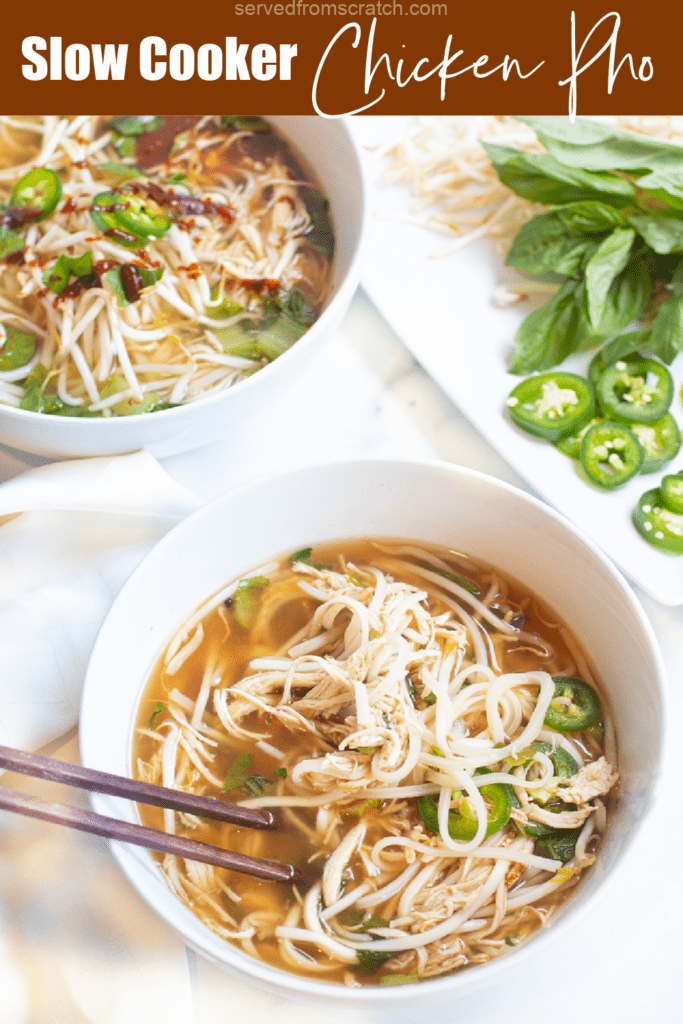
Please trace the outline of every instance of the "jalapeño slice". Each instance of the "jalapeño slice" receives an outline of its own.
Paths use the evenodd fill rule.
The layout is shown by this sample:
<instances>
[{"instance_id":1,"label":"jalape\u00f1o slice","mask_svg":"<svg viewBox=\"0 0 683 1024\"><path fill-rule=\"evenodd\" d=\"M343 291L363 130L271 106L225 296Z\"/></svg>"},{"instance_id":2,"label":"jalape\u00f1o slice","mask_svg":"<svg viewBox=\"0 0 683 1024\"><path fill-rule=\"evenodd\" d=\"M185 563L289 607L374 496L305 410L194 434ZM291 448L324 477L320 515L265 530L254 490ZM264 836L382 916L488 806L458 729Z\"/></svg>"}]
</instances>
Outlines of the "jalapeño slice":
<instances>
[{"instance_id":1,"label":"jalape\u00f1o slice","mask_svg":"<svg viewBox=\"0 0 683 1024\"><path fill-rule=\"evenodd\" d=\"M678 473L665 475L662 479L660 487L662 502L665 508L672 512L679 514L683 514L683 471Z\"/></svg>"},{"instance_id":2,"label":"jalape\u00f1o slice","mask_svg":"<svg viewBox=\"0 0 683 1024\"><path fill-rule=\"evenodd\" d=\"M25 207L31 210L35 210L37 215L30 220L36 222L44 219L53 212L62 196L62 182L56 173L48 168L35 168L25 174L15 185L10 196L10 207Z\"/></svg>"},{"instance_id":3,"label":"jalape\u00f1o slice","mask_svg":"<svg viewBox=\"0 0 683 1024\"><path fill-rule=\"evenodd\" d=\"M667 368L662 364L652 359L644 358L619 360L605 369L597 384L597 392L599 403L609 417L624 422L647 422L657 420L668 411L673 395L673 380Z\"/></svg>"},{"instance_id":4,"label":"jalape\u00f1o slice","mask_svg":"<svg viewBox=\"0 0 683 1024\"><path fill-rule=\"evenodd\" d=\"M510 417L517 426L544 440L555 442L565 435L576 431L593 417L595 408L592 389L585 379L577 375L564 372L551 372L530 377L519 383L511 392L506 402Z\"/></svg>"},{"instance_id":5,"label":"jalape\u00f1o slice","mask_svg":"<svg viewBox=\"0 0 683 1024\"><path fill-rule=\"evenodd\" d=\"M644 459L640 472L645 474L659 471L671 461L679 452L681 445L681 434L678 424L671 413L667 413L658 420L641 423L631 423L630 428L639 440L644 452Z\"/></svg>"},{"instance_id":6,"label":"jalape\u00f1o slice","mask_svg":"<svg viewBox=\"0 0 683 1024\"><path fill-rule=\"evenodd\" d=\"M664 552L675 555L683 555L683 514L674 512L665 507L660 488L655 488L642 495L633 513L633 522L640 534L654 547Z\"/></svg>"},{"instance_id":7,"label":"jalape\u00f1o slice","mask_svg":"<svg viewBox=\"0 0 683 1024\"><path fill-rule=\"evenodd\" d=\"M116 204L116 214L121 228L141 237L146 236L161 237L165 235L171 226L171 221L151 199L138 195L124 193L120 198L120 202Z\"/></svg>"},{"instance_id":8,"label":"jalape\u00f1o slice","mask_svg":"<svg viewBox=\"0 0 683 1024\"><path fill-rule=\"evenodd\" d=\"M555 690L544 719L545 726L561 732L576 732L587 728L599 717L601 710L600 699L594 688L582 680L572 677L558 676L553 678Z\"/></svg>"},{"instance_id":9,"label":"jalape\u00f1o slice","mask_svg":"<svg viewBox=\"0 0 683 1024\"><path fill-rule=\"evenodd\" d=\"M634 433L622 424L607 420L596 423L587 430L581 442L580 453L581 464L588 478L599 487L611 491L621 486L639 472L644 460L643 448Z\"/></svg>"},{"instance_id":10,"label":"jalape\u00f1o slice","mask_svg":"<svg viewBox=\"0 0 683 1024\"><path fill-rule=\"evenodd\" d=\"M147 240L123 227L118 216L118 210L123 207L124 197L115 192L103 192L96 195L90 207L90 216L98 231L116 243L127 248L141 248L146 244Z\"/></svg>"},{"instance_id":11,"label":"jalape\u00f1o slice","mask_svg":"<svg viewBox=\"0 0 683 1024\"><path fill-rule=\"evenodd\" d=\"M480 787L481 796L489 801L491 806L487 816L487 827L484 836L489 837L504 827L509 820L513 804L511 787L497 783ZM448 820L448 830L451 838L460 841L470 841L477 833L478 820L468 800L465 798L460 801L459 809L449 811ZM418 809L424 825L432 832L439 834L438 811L438 795L431 794L418 799ZM490 774L489 769L479 767L474 774Z\"/></svg>"}]
</instances>

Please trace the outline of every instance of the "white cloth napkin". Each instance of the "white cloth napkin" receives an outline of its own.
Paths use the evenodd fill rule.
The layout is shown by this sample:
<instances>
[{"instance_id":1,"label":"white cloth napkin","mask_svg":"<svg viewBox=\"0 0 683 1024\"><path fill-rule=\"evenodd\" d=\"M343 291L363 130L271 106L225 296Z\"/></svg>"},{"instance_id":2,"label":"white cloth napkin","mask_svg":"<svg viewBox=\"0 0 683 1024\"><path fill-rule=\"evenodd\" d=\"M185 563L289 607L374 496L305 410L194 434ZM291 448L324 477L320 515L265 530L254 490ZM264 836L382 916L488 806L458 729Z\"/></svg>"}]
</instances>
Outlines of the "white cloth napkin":
<instances>
[{"instance_id":1,"label":"white cloth napkin","mask_svg":"<svg viewBox=\"0 0 683 1024\"><path fill-rule=\"evenodd\" d=\"M51 741L51 753L68 761L78 761L76 727L85 668L97 631L118 590L146 552L175 523L202 504L197 497L174 482L149 453L141 452L130 455L63 462L28 471L0 486L0 548L0 743L35 750ZM121 876L103 840L0 811L0 1024L188 1024L194 1019L188 955L181 940L151 912ZM0 784L73 804L87 805L87 794L7 773Z\"/></svg>"},{"instance_id":2,"label":"white cloth napkin","mask_svg":"<svg viewBox=\"0 0 683 1024\"><path fill-rule=\"evenodd\" d=\"M199 498L172 480L150 454L141 451L128 455L67 461L30 470L0 486L0 517L16 516L0 524L0 743L34 750L59 737L77 723L81 689L89 655L99 627L120 587L147 551L174 524L202 504Z\"/></svg>"}]
</instances>

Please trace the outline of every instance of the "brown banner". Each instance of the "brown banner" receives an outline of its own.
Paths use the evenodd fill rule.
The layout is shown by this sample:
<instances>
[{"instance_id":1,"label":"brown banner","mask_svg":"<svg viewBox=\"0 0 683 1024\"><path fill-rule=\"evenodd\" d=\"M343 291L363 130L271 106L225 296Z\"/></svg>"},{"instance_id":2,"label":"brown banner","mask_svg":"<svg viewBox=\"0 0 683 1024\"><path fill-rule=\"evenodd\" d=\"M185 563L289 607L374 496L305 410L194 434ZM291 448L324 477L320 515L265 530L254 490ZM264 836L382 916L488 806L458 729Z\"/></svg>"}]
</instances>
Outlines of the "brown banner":
<instances>
[{"instance_id":1,"label":"brown banner","mask_svg":"<svg viewBox=\"0 0 683 1024\"><path fill-rule=\"evenodd\" d=\"M629 0L615 7L592 0L528 0L524 3L399 2L355 3L254 2L178 8L159 2L142 5L71 7L35 0L4 15L0 87L9 109L26 113L75 108L191 112L204 108L248 112L345 114L355 112L374 114L479 113L523 111L530 113L674 113L680 92L677 49L683 26L683 4L645 5Z\"/></svg>"}]
</instances>

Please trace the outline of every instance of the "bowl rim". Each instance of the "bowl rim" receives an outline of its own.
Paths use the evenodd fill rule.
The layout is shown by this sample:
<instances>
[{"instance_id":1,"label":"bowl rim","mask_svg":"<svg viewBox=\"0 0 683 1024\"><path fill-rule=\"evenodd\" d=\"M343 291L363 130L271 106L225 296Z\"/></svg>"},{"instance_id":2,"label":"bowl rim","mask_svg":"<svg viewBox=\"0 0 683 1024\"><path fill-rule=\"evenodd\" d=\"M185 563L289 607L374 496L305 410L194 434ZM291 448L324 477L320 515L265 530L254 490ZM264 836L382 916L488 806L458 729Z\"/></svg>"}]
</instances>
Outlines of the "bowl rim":
<instances>
[{"instance_id":1,"label":"bowl rim","mask_svg":"<svg viewBox=\"0 0 683 1024\"><path fill-rule=\"evenodd\" d=\"M186 531L192 532L198 522L225 503L235 502L252 489L275 484L284 478L342 467L374 467L398 472L403 467L428 473L439 472L473 480L503 491L553 519L587 549L626 600L643 631L653 663L660 705L658 719L660 743L653 762L651 791L645 813L624 844L616 862L591 893L579 902L572 901L567 911L553 921L552 927L540 929L511 956L503 955L475 968L451 975L429 979L429 993L435 1000L447 993L473 993L498 979L560 934L575 926L600 901L623 868L652 805L660 781L668 738L668 697L666 668L652 624L624 575L594 541L560 512L526 490L484 472L440 459L366 456L338 458L299 463L260 475L220 494L183 519L159 540L134 570L112 604L112 609L125 601L129 586L134 587L138 576L144 576L150 556L160 557ZM140 851L115 841L109 844L113 855L129 883L158 916L180 937L181 941L229 973L237 974L247 982L265 985L268 990L307 1000L322 998L337 1004L361 1004L390 1007L393 1003L424 999L425 991L421 984L351 987L304 977L266 964L225 942L226 958L222 959L205 947L197 936L190 938L174 919L177 909L190 914L200 936L212 944L219 938L169 891L169 903L160 908L138 876L135 857ZM101 626L86 673L81 704L79 746L82 763L95 768L88 756L89 703L96 685L91 668L111 614L111 609ZM92 793L90 802L96 810L107 811L101 796Z\"/></svg>"},{"instance_id":2,"label":"bowl rim","mask_svg":"<svg viewBox=\"0 0 683 1024\"><path fill-rule=\"evenodd\" d=\"M320 315L302 337L279 356L256 372L223 390L189 403L182 403L172 408L159 410L154 413L156 423L161 415L167 423L173 416L177 420L191 414L191 410L197 407L206 408L219 403L236 391L242 394L257 386L264 374L269 378L277 371L277 367L288 364L327 330L329 324L333 322L340 304L344 302L348 289L353 294L360 279L360 266L370 219L368 169L362 155L360 143L344 119L338 119L336 123L341 130L355 158L357 174L360 184L357 195L360 228L354 241L351 258L345 272ZM131 417L117 416L104 418L92 417L56 417L0 403L0 417L6 416L11 420L39 423L53 422L67 423L76 433L90 430L115 431L114 423L129 423ZM322 119L315 115L300 115L317 121Z\"/></svg>"}]
</instances>

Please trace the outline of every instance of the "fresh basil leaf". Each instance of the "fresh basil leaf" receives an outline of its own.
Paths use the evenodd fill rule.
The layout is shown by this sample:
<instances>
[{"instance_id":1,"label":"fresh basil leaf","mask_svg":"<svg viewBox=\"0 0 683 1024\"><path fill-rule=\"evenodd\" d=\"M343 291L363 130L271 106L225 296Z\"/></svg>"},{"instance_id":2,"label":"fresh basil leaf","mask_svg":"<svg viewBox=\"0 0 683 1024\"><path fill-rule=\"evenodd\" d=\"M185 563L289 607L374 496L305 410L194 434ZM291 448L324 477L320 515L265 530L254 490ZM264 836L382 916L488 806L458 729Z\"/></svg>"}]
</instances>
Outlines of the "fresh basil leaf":
<instances>
[{"instance_id":1,"label":"fresh basil leaf","mask_svg":"<svg viewBox=\"0 0 683 1024\"><path fill-rule=\"evenodd\" d=\"M320 191L309 186L301 186L299 190L307 209L310 219L310 225L304 230L303 235L316 250L329 259L333 256L335 241L329 207L329 203L327 199Z\"/></svg>"},{"instance_id":2,"label":"fresh basil leaf","mask_svg":"<svg viewBox=\"0 0 683 1024\"><path fill-rule=\"evenodd\" d=\"M294 288L286 294L282 300L282 307L294 321L302 325L309 327L315 321L316 317L315 311L308 303L300 289Z\"/></svg>"},{"instance_id":3,"label":"fresh basil leaf","mask_svg":"<svg viewBox=\"0 0 683 1024\"><path fill-rule=\"evenodd\" d=\"M683 217L668 213L656 214L643 214L628 215L628 222L633 225L646 242L657 254L670 254L676 252L683 252Z\"/></svg>"},{"instance_id":4,"label":"fresh basil leaf","mask_svg":"<svg viewBox=\"0 0 683 1024\"><path fill-rule=\"evenodd\" d=\"M641 206L648 208L648 200L653 200L675 210L683 210L683 184L680 171L671 173L665 170L655 170L637 179L637 186L640 193L639 200Z\"/></svg>"},{"instance_id":5,"label":"fresh basil leaf","mask_svg":"<svg viewBox=\"0 0 683 1024\"><path fill-rule=\"evenodd\" d=\"M246 795L255 798L263 795L266 793L272 793L274 789L274 781L258 774L253 774L248 777L242 787Z\"/></svg>"},{"instance_id":6,"label":"fresh basil leaf","mask_svg":"<svg viewBox=\"0 0 683 1024\"><path fill-rule=\"evenodd\" d=\"M4 324L5 332L4 343L0 343L0 371L8 371L25 367L34 356L36 345L36 334L26 331L9 324Z\"/></svg>"},{"instance_id":7,"label":"fresh basil leaf","mask_svg":"<svg viewBox=\"0 0 683 1024\"><path fill-rule=\"evenodd\" d=\"M600 355L605 366L609 366L618 360L634 352L638 352L642 349L649 348L651 330L647 328L632 331L618 336L603 346Z\"/></svg>"},{"instance_id":8,"label":"fresh basil leaf","mask_svg":"<svg viewBox=\"0 0 683 1024\"><path fill-rule=\"evenodd\" d=\"M550 210L535 217L521 226L515 237L506 259L506 265L514 267L527 273L540 274L550 271L575 277L582 266L587 251L593 247L593 238L571 232L563 222L559 210Z\"/></svg>"},{"instance_id":9,"label":"fresh basil leaf","mask_svg":"<svg viewBox=\"0 0 683 1024\"><path fill-rule=\"evenodd\" d=\"M628 181L611 174L595 174L576 168L568 167L549 154L533 154L491 143L482 143L501 181L518 195L531 201L552 205L588 200L607 200L617 206L632 204L636 195L636 190Z\"/></svg>"},{"instance_id":10,"label":"fresh basil leaf","mask_svg":"<svg viewBox=\"0 0 683 1024\"><path fill-rule=\"evenodd\" d=\"M103 276L118 299L121 306L124 307L131 304L126 297L121 276L121 266L108 270ZM138 267L141 277L141 288L146 288L160 280L163 274L163 267L156 268Z\"/></svg>"},{"instance_id":11,"label":"fresh basil leaf","mask_svg":"<svg viewBox=\"0 0 683 1024\"><path fill-rule=\"evenodd\" d=\"M43 273L42 279L44 284L59 296L64 291L68 284L71 276L81 279L91 277L94 273L93 253L88 251L78 257L71 257L64 254L60 255L54 266Z\"/></svg>"},{"instance_id":12,"label":"fresh basil leaf","mask_svg":"<svg viewBox=\"0 0 683 1024\"><path fill-rule=\"evenodd\" d=\"M581 828L570 829L553 829L551 834L540 837L535 842L534 849L535 855L560 860L565 863L574 857L576 844L581 831Z\"/></svg>"},{"instance_id":13,"label":"fresh basil leaf","mask_svg":"<svg viewBox=\"0 0 683 1024\"><path fill-rule=\"evenodd\" d=\"M370 947L356 950L356 955L358 962L352 969L360 974L368 975L375 974L386 962L392 958L393 954L391 952L373 951Z\"/></svg>"},{"instance_id":14,"label":"fresh basil leaf","mask_svg":"<svg viewBox=\"0 0 683 1024\"><path fill-rule=\"evenodd\" d=\"M569 280L544 305L527 316L518 329L514 337L515 353L511 373L524 375L540 370L548 369L561 363L576 347L577 333L581 324L581 303L582 289L577 281Z\"/></svg>"},{"instance_id":15,"label":"fresh basil leaf","mask_svg":"<svg viewBox=\"0 0 683 1024\"><path fill-rule=\"evenodd\" d=\"M663 303L659 308L652 324L650 340L650 351L667 364L671 364L678 353L683 351L683 290Z\"/></svg>"},{"instance_id":16,"label":"fresh basil leaf","mask_svg":"<svg viewBox=\"0 0 683 1024\"><path fill-rule=\"evenodd\" d=\"M598 324L594 326L583 311L587 309L586 286L582 281L579 288L582 304L582 316L577 336L576 351L591 349L625 330L631 322L640 318L644 311L651 292L651 280L646 261L641 255L631 259L624 269L617 275L610 286L606 296L602 315Z\"/></svg>"},{"instance_id":17,"label":"fresh basil leaf","mask_svg":"<svg viewBox=\"0 0 683 1024\"><path fill-rule=\"evenodd\" d=\"M600 233L611 230L624 224L625 216L621 211L603 202L592 200L570 203L556 209L557 215L569 230L576 233L585 233L589 234Z\"/></svg>"},{"instance_id":18,"label":"fresh basil leaf","mask_svg":"<svg viewBox=\"0 0 683 1024\"><path fill-rule=\"evenodd\" d=\"M156 130L162 126L163 122L162 118L157 115L147 115L145 116L118 116L113 118L109 121L109 125L122 135L128 137L142 135Z\"/></svg>"},{"instance_id":19,"label":"fresh basil leaf","mask_svg":"<svg viewBox=\"0 0 683 1024\"><path fill-rule=\"evenodd\" d=\"M597 250L589 259L585 269L587 309L589 320L593 327L598 328L603 315L608 292L614 280L626 266L636 234L634 228L617 228L601 242Z\"/></svg>"},{"instance_id":20,"label":"fresh basil leaf","mask_svg":"<svg viewBox=\"0 0 683 1024\"><path fill-rule=\"evenodd\" d=\"M613 126L578 118L572 123L567 116L523 116L518 118L531 127L552 156L569 167L579 168L588 171L639 170L665 169L671 173L683 173L683 147Z\"/></svg>"},{"instance_id":21,"label":"fresh basil leaf","mask_svg":"<svg viewBox=\"0 0 683 1024\"><path fill-rule=\"evenodd\" d=\"M243 751L236 756L226 775L223 786L223 791L227 792L233 789L244 786L248 779L253 758L253 754Z\"/></svg>"},{"instance_id":22,"label":"fresh basil leaf","mask_svg":"<svg viewBox=\"0 0 683 1024\"><path fill-rule=\"evenodd\" d=\"M115 176L123 180L130 180L142 177L147 177L145 172L134 166L116 162L104 162L97 165L98 169Z\"/></svg>"}]
</instances>

